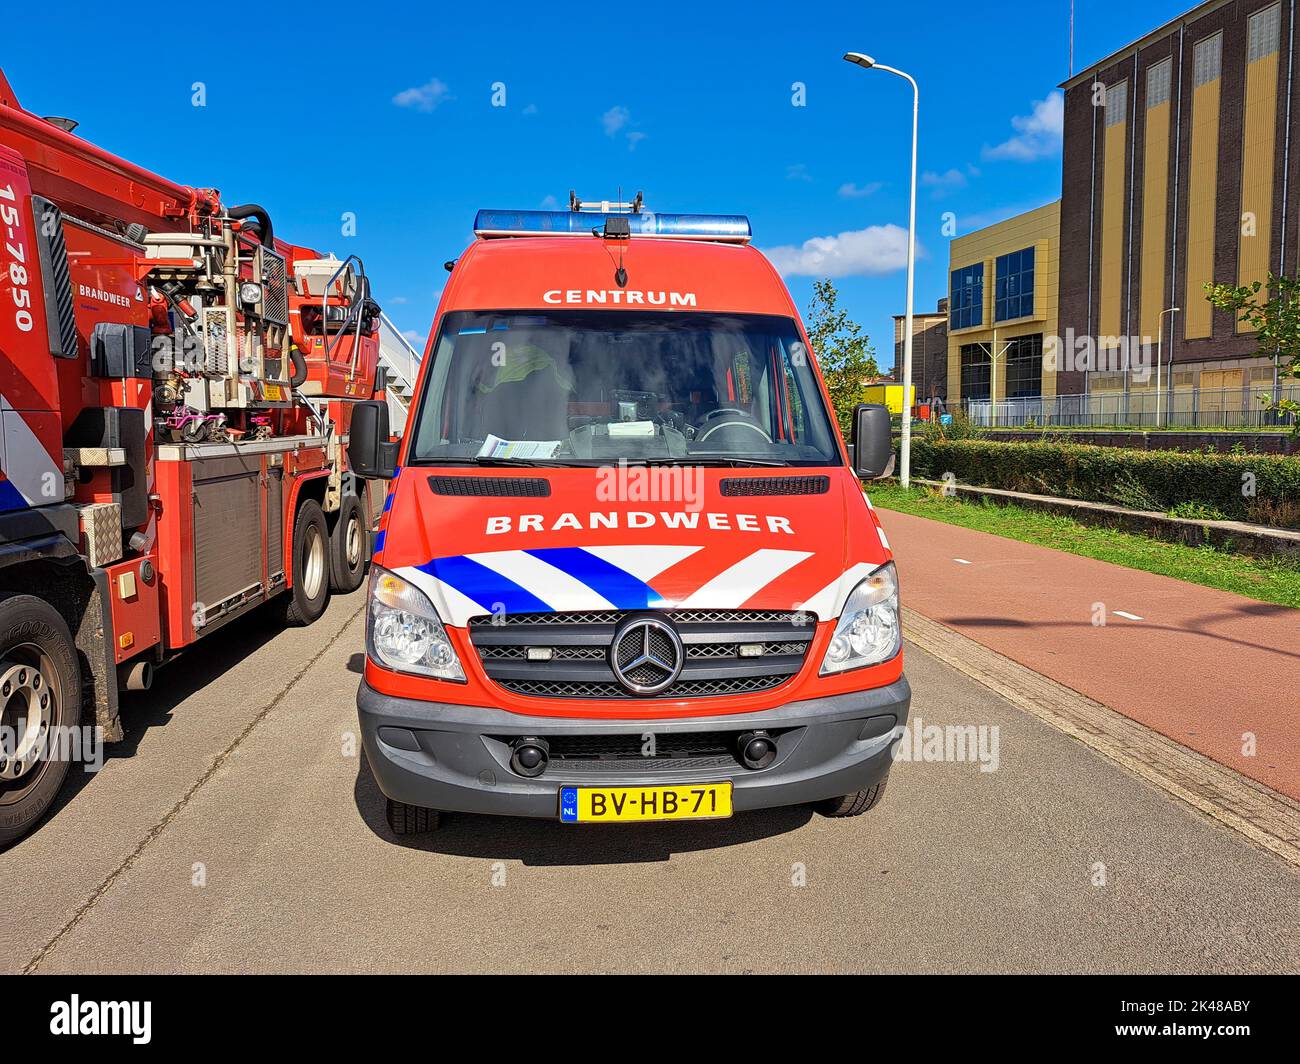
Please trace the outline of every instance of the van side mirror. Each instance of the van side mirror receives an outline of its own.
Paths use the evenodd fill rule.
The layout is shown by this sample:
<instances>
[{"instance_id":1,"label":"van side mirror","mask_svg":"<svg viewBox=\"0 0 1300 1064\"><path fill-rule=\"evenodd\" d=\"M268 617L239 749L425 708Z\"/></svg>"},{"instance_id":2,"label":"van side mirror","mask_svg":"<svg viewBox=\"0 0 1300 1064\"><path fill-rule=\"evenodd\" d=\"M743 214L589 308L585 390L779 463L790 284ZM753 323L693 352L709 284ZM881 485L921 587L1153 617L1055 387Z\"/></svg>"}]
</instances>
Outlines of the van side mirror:
<instances>
[{"instance_id":1,"label":"van side mirror","mask_svg":"<svg viewBox=\"0 0 1300 1064\"><path fill-rule=\"evenodd\" d=\"M387 403L378 401L353 402L349 432L348 455L351 471L362 478L389 479L395 474L398 444L390 441L389 417Z\"/></svg>"},{"instance_id":2,"label":"van side mirror","mask_svg":"<svg viewBox=\"0 0 1300 1064\"><path fill-rule=\"evenodd\" d=\"M879 404L858 404L854 410L852 433L853 463L855 474L861 479L879 479L892 474L894 464L891 419L887 406Z\"/></svg>"}]
</instances>

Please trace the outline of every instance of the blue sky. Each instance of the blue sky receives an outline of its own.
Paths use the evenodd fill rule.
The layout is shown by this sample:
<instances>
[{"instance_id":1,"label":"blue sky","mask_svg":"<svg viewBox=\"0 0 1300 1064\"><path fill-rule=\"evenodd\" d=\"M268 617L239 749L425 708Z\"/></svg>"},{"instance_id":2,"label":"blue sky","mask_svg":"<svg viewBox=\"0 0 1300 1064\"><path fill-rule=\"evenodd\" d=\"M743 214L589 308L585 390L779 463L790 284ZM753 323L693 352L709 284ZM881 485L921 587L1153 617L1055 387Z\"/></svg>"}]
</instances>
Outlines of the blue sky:
<instances>
[{"instance_id":1,"label":"blue sky","mask_svg":"<svg viewBox=\"0 0 1300 1064\"><path fill-rule=\"evenodd\" d=\"M780 264L802 311L815 274L835 273L846 305L874 339L884 368L892 364L892 314L903 310L902 232L906 224L910 93L902 80L842 63L842 52L856 49L915 74L922 87L917 308L930 308L946 288L944 215L951 211L959 234L1055 199L1060 193L1059 110L1051 96L1067 73L1069 0L912 0L902 3L673 3L618 6L502 3L435 5L372 0L367 4L261 5L241 29L214 20L206 31L187 33L187 17L143 16L147 37L118 9L99 4L59 23L49 51L50 13L23 4L10 14L9 46L0 61L24 107L80 120L80 135L179 182L220 188L227 203L258 201L272 211L278 234L301 244L364 257L378 297L401 330L425 337L446 275L441 264L464 249L477 208L562 205L570 187L591 200L642 189L656 211L747 213L758 244ZM1191 0L1076 0L1076 70L1131 41L1191 6ZM205 85L206 107L192 106L194 83ZM356 236L343 236L344 212L355 214ZM496 83L505 86L505 107L492 106ZM825 252L827 266L809 260L808 247ZM804 106L794 106L795 83L805 86Z\"/></svg>"}]
</instances>

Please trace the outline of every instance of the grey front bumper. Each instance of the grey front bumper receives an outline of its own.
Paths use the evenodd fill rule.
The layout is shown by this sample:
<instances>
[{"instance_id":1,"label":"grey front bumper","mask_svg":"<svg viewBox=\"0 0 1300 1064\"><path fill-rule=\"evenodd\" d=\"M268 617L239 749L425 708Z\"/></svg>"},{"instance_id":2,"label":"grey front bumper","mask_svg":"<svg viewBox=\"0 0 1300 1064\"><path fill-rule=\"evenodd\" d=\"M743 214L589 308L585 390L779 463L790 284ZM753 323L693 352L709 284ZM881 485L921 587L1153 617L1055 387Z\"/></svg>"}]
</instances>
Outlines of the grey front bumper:
<instances>
[{"instance_id":1,"label":"grey front bumper","mask_svg":"<svg viewBox=\"0 0 1300 1064\"><path fill-rule=\"evenodd\" d=\"M800 804L849 794L873 785L889 774L893 729L907 721L911 690L904 677L887 687L804 701L758 712L667 720L622 720L523 716L496 708L464 706L397 698L378 693L362 681L356 698L367 759L383 793L393 800L433 809L558 819L561 786L618 786L733 781L733 808L747 810ZM631 735L660 737L687 732L744 731L759 729L780 732L777 759L765 769L749 770L739 764L665 768L651 760L634 760L590 766L569 766L554 759L543 775L529 780L511 771L506 737Z\"/></svg>"}]
</instances>

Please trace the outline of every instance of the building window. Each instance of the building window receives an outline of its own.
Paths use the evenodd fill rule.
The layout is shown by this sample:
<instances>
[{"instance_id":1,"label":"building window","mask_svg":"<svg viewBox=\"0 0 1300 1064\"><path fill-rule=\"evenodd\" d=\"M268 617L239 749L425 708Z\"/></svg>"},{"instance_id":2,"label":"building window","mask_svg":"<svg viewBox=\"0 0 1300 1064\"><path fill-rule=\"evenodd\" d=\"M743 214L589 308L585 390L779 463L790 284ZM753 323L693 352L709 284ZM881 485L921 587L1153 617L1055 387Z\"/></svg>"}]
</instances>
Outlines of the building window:
<instances>
[{"instance_id":1,"label":"building window","mask_svg":"<svg viewBox=\"0 0 1300 1064\"><path fill-rule=\"evenodd\" d=\"M1106 89L1104 123L1107 128L1117 125L1125 121L1127 105L1127 81L1114 85Z\"/></svg>"},{"instance_id":2,"label":"building window","mask_svg":"<svg viewBox=\"0 0 1300 1064\"><path fill-rule=\"evenodd\" d=\"M1195 88L1215 80L1220 77L1222 33L1219 32L1197 43L1194 48L1193 70Z\"/></svg>"},{"instance_id":3,"label":"building window","mask_svg":"<svg viewBox=\"0 0 1300 1064\"><path fill-rule=\"evenodd\" d=\"M998 257L996 261L995 290L995 321L1003 321L1032 316L1034 312L1034 289L1035 249L1031 247Z\"/></svg>"},{"instance_id":4,"label":"building window","mask_svg":"<svg viewBox=\"0 0 1300 1064\"><path fill-rule=\"evenodd\" d=\"M1002 364L1006 373L1005 396L1009 399L1041 398L1042 394L1042 374L1043 340L1041 333L1012 339L1008 341Z\"/></svg>"},{"instance_id":5,"label":"building window","mask_svg":"<svg viewBox=\"0 0 1300 1064\"><path fill-rule=\"evenodd\" d=\"M984 266L982 262L953 271L951 275L950 308L950 328L960 329L983 325Z\"/></svg>"},{"instance_id":6,"label":"building window","mask_svg":"<svg viewBox=\"0 0 1300 1064\"><path fill-rule=\"evenodd\" d=\"M1172 61L1167 57L1149 68L1147 74L1146 107L1149 109L1168 102L1170 98Z\"/></svg>"},{"instance_id":7,"label":"building window","mask_svg":"<svg viewBox=\"0 0 1300 1064\"><path fill-rule=\"evenodd\" d=\"M968 344L960 347L961 369L961 397L963 401L987 402L990 398L991 366L988 347L984 344Z\"/></svg>"},{"instance_id":8,"label":"building window","mask_svg":"<svg viewBox=\"0 0 1300 1064\"><path fill-rule=\"evenodd\" d=\"M1270 7L1257 12L1249 16L1247 26L1248 48L1248 63L1278 52L1280 45L1280 4L1275 4Z\"/></svg>"}]
</instances>

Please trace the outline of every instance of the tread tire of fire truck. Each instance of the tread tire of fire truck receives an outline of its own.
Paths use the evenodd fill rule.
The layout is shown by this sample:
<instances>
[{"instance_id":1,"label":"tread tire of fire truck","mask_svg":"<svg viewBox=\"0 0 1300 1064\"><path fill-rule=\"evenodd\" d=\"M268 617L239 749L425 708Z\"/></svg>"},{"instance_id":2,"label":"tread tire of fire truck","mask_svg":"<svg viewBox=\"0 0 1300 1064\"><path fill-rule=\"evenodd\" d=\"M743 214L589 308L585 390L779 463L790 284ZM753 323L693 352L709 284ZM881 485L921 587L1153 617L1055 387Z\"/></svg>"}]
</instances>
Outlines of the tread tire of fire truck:
<instances>
[{"instance_id":1,"label":"tread tire of fire truck","mask_svg":"<svg viewBox=\"0 0 1300 1064\"><path fill-rule=\"evenodd\" d=\"M53 684L53 710L40 722L45 739L57 728L76 726L80 721L82 702L82 681L77 652L66 622L52 606L34 596L0 592L0 682L4 682L14 667L30 664L37 668L20 682L18 675L8 680L11 689L7 696L0 692L0 713L7 728L16 728L15 711L30 707L43 686L48 691ZM54 759L44 758L17 778L8 778L9 773L0 772L0 848L26 835L50 808L68 772L69 757L63 756ZM24 728L24 736L0 749L0 760L13 754L15 745L24 746L30 733ZM22 681L23 692L12 689ZM25 698L27 707L17 704Z\"/></svg>"},{"instance_id":2,"label":"tread tire of fire truck","mask_svg":"<svg viewBox=\"0 0 1300 1064\"><path fill-rule=\"evenodd\" d=\"M877 806L886 789L887 780L883 780L872 787L847 795L825 800L816 804L815 809L820 815L830 818L842 818L859 816Z\"/></svg>"},{"instance_id":3,"label":"tread tire of fire truck","mask_svg":"<svg viewBox=\"0 0 1300 1064\"><path fill-rule=\"evenodd\" d=\"M329 535L324 513L316 501L307 499L299 506L294 524L292 551L292 588L276 600L284 622L292 626L307 626L314 622L323 612L328 601L330 587L329 574Z\"/></svg>"},{"instance_id":4,"label":"tread tire of fire truck","mask_svg":"<svg viewBox=\"0 0 1300 1064\"><path fill-rule=\"evenodd\" d=\"M361 501L354 495L345 495L342 499L330 541L331 586L334 591L343 594L351 593L360 587L365 577L369 554L368 547L368 535Z\"/></svg>"},{"instance_id":5,"label":"tread tire of fire truck","mask_svg":"<svg viewBox=\"0 0 1300 1064\"><path fill-rule=\"evenodd\" d=\"M397 835L407 835L435 831L440 825L440 812L436 810L386 799L386 819L392 831Z\"/></svg>"}]
</instances>

